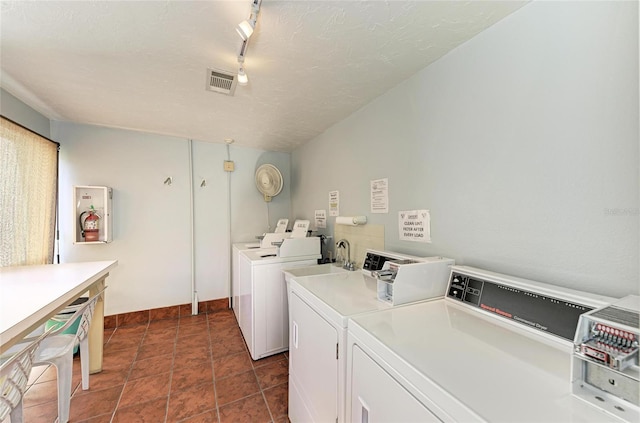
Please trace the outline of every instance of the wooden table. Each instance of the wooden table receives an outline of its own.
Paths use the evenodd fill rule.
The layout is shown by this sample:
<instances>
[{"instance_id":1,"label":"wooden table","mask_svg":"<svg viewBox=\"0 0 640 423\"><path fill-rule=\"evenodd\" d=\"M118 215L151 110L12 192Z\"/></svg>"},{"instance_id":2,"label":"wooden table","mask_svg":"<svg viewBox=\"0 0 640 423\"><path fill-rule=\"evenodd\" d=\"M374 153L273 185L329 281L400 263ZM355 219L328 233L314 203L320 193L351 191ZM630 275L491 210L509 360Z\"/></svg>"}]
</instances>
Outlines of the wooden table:
<instances>
[{"instance_id":1,"label":"wooden table","mask_svg":"<svg viewBox=\"0 0 640 423\"><path fill-rule=\"evenodd\" d=\"M117 266L117 261L98 261L92 262L8 267L0 268L0 353L7 350L87 291L91 297L104 289L106 277L109 275L109 271ZM102 370L104 319L104 302L101 298L96 305L89 334L90 373L96 373Z\"/></svg>"}]
</instances>

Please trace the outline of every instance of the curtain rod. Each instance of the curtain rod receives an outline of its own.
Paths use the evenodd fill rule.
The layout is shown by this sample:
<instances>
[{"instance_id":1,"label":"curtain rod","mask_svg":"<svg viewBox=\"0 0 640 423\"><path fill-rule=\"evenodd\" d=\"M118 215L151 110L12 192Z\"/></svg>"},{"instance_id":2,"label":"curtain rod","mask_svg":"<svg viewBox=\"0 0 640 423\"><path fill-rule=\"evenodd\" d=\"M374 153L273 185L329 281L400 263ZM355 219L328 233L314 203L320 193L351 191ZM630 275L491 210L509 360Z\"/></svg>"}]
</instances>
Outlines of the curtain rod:
<instances>
[{"instance_id":1,"label":"curtain rod","mask_svg":"<svg viewBox=\"0 0 640 423\"><path fill-rule=\"evenodd\" d=\"M40 134L21 124L12 120L12 119L0 114L0 117L32 133L46 140L55 144L59 147L60 147L60 143L52 140L51 139Z\"/></svg>"}]
</instances>

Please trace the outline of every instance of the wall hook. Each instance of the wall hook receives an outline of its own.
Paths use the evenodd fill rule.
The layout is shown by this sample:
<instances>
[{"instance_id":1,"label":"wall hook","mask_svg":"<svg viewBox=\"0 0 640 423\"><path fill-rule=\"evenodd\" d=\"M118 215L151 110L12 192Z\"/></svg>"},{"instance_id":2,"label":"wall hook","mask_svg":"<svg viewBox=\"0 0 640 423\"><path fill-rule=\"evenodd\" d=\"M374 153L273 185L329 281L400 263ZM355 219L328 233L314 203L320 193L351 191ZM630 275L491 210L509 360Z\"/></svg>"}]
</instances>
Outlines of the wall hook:
<instances>
[{"instance_id":1,"label":"wall hook","mask_svg":"<svg viewBox=\"0 0 640 423\"><path fill-rule=\"evenodd\" d=\"M171 185L172 183L172 177L167 177L164 182L165 185Z\"/></svg>"},{"instance_id":2,"label":"wall hook","mask_svg":"<svg viewBox=\"0 0 640 423\"><path fill-rule=\"evenodd\" d=\"M200 187L205 187L206 185L206 179L203 179L200 185Z\"/></svg>"}]
</instances>

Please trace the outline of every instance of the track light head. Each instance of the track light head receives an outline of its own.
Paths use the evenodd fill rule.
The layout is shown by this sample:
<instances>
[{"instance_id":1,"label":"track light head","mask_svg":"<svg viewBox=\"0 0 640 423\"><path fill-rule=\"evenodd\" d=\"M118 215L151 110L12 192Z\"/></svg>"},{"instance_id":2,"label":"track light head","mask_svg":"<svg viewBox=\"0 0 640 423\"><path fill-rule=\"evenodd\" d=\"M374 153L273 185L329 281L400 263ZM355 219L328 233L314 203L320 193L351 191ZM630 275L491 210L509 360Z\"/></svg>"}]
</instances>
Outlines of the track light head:
<instances>
[{"instance_id":1,"label":"track light head","mask_svg":"<svg viewBox=\"0 0 640 423\"><path fill-rule=\"evenodd\" d=\"M249 18L241 22L236 28L236 30L242 39L242 44L237 58L239 65L237 76L237 84L243 86L248 85L248 77L245 71L244 66L245 56L249 40L254 31L260 11L262 0L251 0L251 13Z\"/></svg>"},{"instance_id":2,"label":"track light head","mask_svg":"<svg viewBox=\"0 0 640 423\"><path fill-rule=\"evenodd\" d=\"M244 86L246 86L248 83L248 77L245 72L244 68L242 65L239 67L237 81L239 85Z\"/></svg>"},{"instance_id":3,"label":"track light head","mask_svg":"<svg viewBox=\"0 0 640 423\"><path fill-rule=\"evenodd\" d=\"M244 41L248 40L248 39L252 34L254 30L255 26L255 21L243 20L236 28L237 32L243 40Z\"/></svg>"}]
</instances>

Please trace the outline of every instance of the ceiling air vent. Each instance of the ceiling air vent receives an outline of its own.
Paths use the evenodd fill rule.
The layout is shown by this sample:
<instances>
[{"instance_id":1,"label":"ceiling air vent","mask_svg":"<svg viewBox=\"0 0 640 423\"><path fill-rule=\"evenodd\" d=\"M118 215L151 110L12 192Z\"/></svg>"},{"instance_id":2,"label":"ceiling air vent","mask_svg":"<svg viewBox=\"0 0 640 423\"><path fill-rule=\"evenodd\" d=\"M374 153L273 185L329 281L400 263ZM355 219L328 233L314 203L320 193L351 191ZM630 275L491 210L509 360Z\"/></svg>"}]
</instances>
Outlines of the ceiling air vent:
<instances>
[{"instance_id":1,"label":"ceiling air vent","mask_svg":"<svg viewBox=\"0 0 640 423\"><path fill-rule=\"evenodd\" d=\"M207 68L207 84L206 89L212 91L228 95L234 95L235 90L237 83L237 76L236 74L221 70L212 68Z\"/></svg>"}]
</instances>

